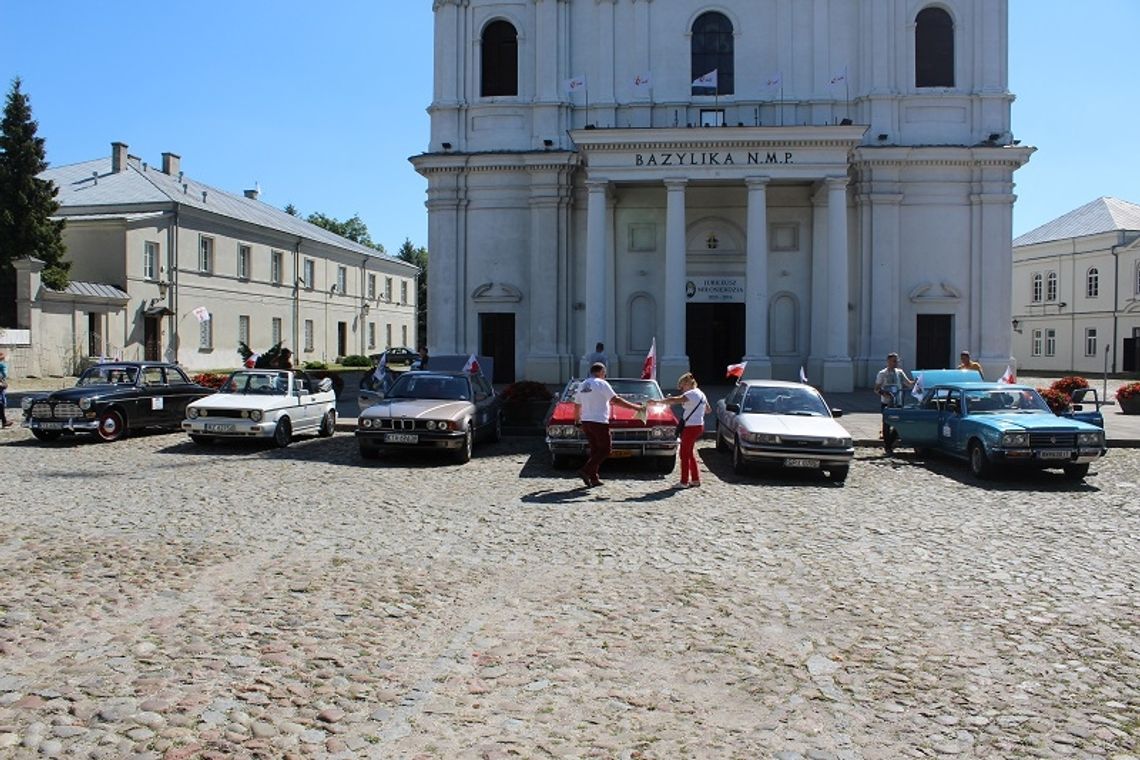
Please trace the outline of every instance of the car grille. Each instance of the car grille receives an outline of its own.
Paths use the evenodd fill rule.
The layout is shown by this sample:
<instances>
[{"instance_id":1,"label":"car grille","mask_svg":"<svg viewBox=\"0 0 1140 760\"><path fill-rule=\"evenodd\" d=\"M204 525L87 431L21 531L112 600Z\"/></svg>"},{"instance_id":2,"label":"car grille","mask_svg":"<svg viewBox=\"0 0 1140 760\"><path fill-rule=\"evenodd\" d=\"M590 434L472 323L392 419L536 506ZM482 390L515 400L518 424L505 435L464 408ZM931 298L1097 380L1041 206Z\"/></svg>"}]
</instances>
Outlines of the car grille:
<instances>
[{"instance_id":1,"label":"car grille","mask_svg":"<svg viewBox=\"0 0 1140 760\"><path fill-rule=\"evenodd\" d=\"M31 408L30 417L37 419L69 419L83 416L83 412L75 402L58 402L54 404L46 401L42 401L34 404Z\"/></svg>"},{"instance_id":2,"label":"car grille","mask_svg":"<svg viewBox=\"0 0 1140 760\"><path fill-rule=\"evenodd\" d=\"M615 429L611 427L611 435L613 443L641 441L646 441L650 438L648 429Z\"/></svg>"},{"instance_id":3,"label":"car grille","mask_svg":"<svg viewBox=\"0 0 1140 760\"><path fill-rule=\"evenodd\" d=\"M1073 448L1076 444L1076 435L1073 433L1031 433L1029 439L1030 446L1034 448Z\"/></svg>"},{"instance_id":4,"label":"car grille","mask_svg":"<svg viewBox=\"0 0 1140 760\"><path fill-rule=\"evenodd\" d=\"M199 411L201 416L211 418L243 418L243 410L231 409L208 409Z\"/></svg>"},{"instance_id":5,"label":"car grille","mask_svg":"<svg viewBox=\"0 0 1140 760\"><path fill-rule=\"evenodd\" d=\"M426 430L426 421L420 421L413 419L394 418L396 419L373 419L373 429L400 431Z\"/></svg>"},{"instance_id":6,"label":"car grille","mask_svg":"<svg viewBox=\"0 0 1140 760\"><path fill-rule=\"evenodd\" d=\"M780 440L781 444L791 447L819 447L823 445L824 441L818 438L802 438L790 437L781 435Z\"/></svg>"}]
</instances>

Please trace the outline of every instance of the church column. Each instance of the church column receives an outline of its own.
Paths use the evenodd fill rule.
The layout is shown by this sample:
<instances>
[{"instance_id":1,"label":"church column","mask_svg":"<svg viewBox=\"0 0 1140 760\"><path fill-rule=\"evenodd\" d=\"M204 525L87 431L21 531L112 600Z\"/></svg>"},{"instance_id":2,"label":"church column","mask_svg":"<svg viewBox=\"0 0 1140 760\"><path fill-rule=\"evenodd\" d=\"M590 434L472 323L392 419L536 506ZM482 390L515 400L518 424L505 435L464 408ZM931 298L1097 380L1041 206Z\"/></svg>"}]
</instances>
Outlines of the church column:
<instances>
[{"instance_id":1,"label":"church column","mask_svg":"<svg viewBox=\"0 0 1140 760\"><path fill-rule=\"evenodd\" d=\"M560 171L537 172L533 175L530 203L530 272L528 293L523 305L529 315L529 344L526 349L525 375L527 379L548 383L557 383L563 380L561 359L557 352L560 301L558 289L563 274L560 270L560 222L559 217L563 192L563 175Z\"/></svg>"},{"instance_id":2,"label":"church column","mask_svg":"<svg viewBox=\"0 0 1140 760\"><path fill-rule=\"evenodd\" d=\"M429 250L433 250L432 271L437 283L452 283L451 287L433 287L428 289L428 338L431 352L438 354L463 353L467 343L461 339L466 305L465 282L459 262L465 260L463 227L466 202L462 192L460 174L449 172L433 176L429 181L428 197L429 225L428 234Z\"/></svg>"},{"instance_id":3,"label":"church column","mask_svg":"<svg viewBox=\"0 0 1140 760\"><path fill-rule=\"evenodd\" d=\"M1010 317L1012 312L1012 293L1010 285L1012 281L1012 210L1015 197L1010 182L1004 192L984 193L975 196L975 213L980 214L980 239L976 243L980 249L977 259L985 269L985 277L981 277L978 289L970 292L971 314L977 313L977 341L970 335L970 343L978 354L977 359L983 366L990 381L1000 377L1006 366L1013 364ZM1073 335L1073 341L1081 340L1083 336Z\"/></svg>"},{"instance_id":4,"label":"church column","mask_svg":"<svg viewBox=\"0 0 1140 760\"><path fill-rule=\"evenodd\" d=\"M848 305L849 299L847 190L848 177L826 177L828 200L827 218L828 238L827 259L828 263L826 355L823 364L822 387L827 392L850 392L853 388L853 367L848 351L849 319Z\"/></svg>"},{"instance_id":5,"label":"church column","mask_svg":"<svg viewBox=\"0 0 1140 760\"><path fill-rule=\"evenodd\" d=\"M768 354L769 314L768 263L769 258L766 187L771 179L767 177L751 177L744 179L748 190L747 221L746 302L746 334L745 359L747 363L746 378L770 378L772 374L771 361Z\"/></svg>"},{"instance_id":6,"label":"church column","mask_svg":"<svg viewBox=\"0 0 1140 760\"><path fill-rule=\"evenodd\" d=\"M689 361L685 351L686 323L685 281L686 273L686 204L685 191L687 180L683 178L672 178L663 180L667 191L666 220L665 283L664 306L664 331L659 370L659 376L666 385L682 373L689 370Z\"/></svg>"},{"instance_id":7,"label":"church column","mask_svg":"<svg viewBox=\"0 0 1140 760\"><path fill-rule=\"evenodd\" d=\"M604 342L606 333L605 321L607 308L605 303L606 285L606 249L607 233L606 229L608 181L591 179L585 182L588 193L587 210L585 293L584 293L585 315L581 357L579 364L579 376L585 377L589 375L586 356L594 351L596 342Z\"/></svg>"}]
</instances>

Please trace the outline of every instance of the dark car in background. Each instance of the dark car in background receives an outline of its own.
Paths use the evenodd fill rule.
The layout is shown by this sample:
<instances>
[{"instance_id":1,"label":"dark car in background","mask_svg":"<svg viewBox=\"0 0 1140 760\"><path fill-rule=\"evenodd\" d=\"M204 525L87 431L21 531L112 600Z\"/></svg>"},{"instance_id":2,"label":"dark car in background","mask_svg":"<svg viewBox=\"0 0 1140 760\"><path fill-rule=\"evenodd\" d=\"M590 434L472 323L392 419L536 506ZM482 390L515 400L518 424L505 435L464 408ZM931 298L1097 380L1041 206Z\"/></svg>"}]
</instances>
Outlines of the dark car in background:
<instances>
[{"instance_id":1,"label":"dark car in background","mask_svg":"<svg viewBox=\"0 0 1140 760\"><path fill-rule=\"evenodd\" d=\"M94 365L83 372L75 386L50 393L32 395L22 399L23 423L41 442L55 440L64 434L87 433L107 442L116 441L132 430L152 427L179 430L190 402L214 393L213 389L194 383L178 365L158 362L115 362Z\"/></svg>"}]
</instances>

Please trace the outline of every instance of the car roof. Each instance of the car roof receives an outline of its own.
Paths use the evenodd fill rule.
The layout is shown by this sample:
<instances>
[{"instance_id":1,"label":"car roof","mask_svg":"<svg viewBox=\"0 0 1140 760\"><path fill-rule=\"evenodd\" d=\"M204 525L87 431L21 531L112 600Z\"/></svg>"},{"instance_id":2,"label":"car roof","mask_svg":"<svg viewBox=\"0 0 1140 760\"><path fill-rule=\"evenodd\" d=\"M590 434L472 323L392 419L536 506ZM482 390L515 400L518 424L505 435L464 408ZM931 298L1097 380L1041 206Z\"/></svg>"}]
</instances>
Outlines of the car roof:
<instances>
[{"instance_id":1,"label":"car roof","mask_svg":"<svg viewBox=\"0 0 1140 760\"><path fill-rule=\"evenodd\" d=\"M971 382L984 382L984 378L977 370L941 369L914 370L912 376L916 381L921 375L923 386L932 386L950 383Z\"/></svg>"},{"instance_id":2,"label":"car roof","mask_svg":"<svg viewBox=\"0 0 1140 760\"><path fill-rule=\"evenodd\" d=\"M931 387L939 387L952 388L964 390L1014 390L1019 391L1034 390L1031 386L1016 384L1010 384L988 381L975 381L973 382L943 382Z\"/></svg>"},{"instance_id":3,"label":"car roof","mask_svg":"<svg viewBox=\"0 0 1140 760\"><path fill-rule=\"evenodd\" d=\"M399 377L410 376L434 376L457 377L470 377L473 373L461 371L437 370L425 369L427 370L413 370L401 373Z\"/></svg>"},{"instance_id":4,"label":"car roof","mask_svg":"<svg viewBox=\"0 0 1140 760\"><path fill-rule=\"evenodd\" d=\"M813 386L795 381L785 381L769 379L748 379L741 380L737 383L752 387L789 388L807 388L812 390L816 390Z\"/></svg>"}]
</instances>

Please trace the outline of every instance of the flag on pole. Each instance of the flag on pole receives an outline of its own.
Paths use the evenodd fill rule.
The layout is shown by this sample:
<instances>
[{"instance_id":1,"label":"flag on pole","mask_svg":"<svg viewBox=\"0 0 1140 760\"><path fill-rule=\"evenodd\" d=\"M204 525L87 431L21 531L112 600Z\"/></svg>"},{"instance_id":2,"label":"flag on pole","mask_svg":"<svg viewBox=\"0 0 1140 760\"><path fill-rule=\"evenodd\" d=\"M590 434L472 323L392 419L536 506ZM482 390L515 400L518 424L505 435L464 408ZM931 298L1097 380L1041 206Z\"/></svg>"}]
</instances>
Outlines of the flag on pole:
<instances>
[{"instance_id":1,"label":"flag on pole","mask_svg":"<svg viewBox=\"0 0 1140 760\"><path fill-rule=\"evenodd\" d=\"M718 70L716 68L692 81L692 87L718 88Z\"/></svg>"},{"instance_id":2,"label":"flag on pole","mask_svg":"<svg viewBox=\"0 0 1140 760\"><path fill-rule=\"evenodd\" d=\"M780 87L782 84L782 72L776 72L768 77L766 81L765 86L770 89Z\"/></svg>"},{"instance_id":3,"label":"flag on pole","mask_svg":"<svg viewBox=\"0 0 1140 760\"><path fill-rule=\"evenodd\" d=\"M829 84L834 85L844 83L847 79L847 68L845 65L841 70L837 71L831 78Z\"/></svg>"},{"instance_id":4,"label":"flag on pole","mask_svg":"<svg viewBox=\"0 0 1140 760\"><path fill-rule=\"evenodd\" d=\"M920 400L924 394L923 381L923 377L922 373L918 373L915 378L911 391L912 396Z\"/></svg>"},{"instance_id":5,"label":"flag on pole","mask_svg":"<svg viewBox=\"0 0 1140 760\"><path fill-rule=\"evenodd\" d=\"M998 381L999 383L1012 384L1016 384L1017 381L1015 373L1011 365L1008 365L1005 371Z\"/></svg>"},{"instance_id":6,"label":"flag on pole","mask_svg":"<svg viewBox=\"0 0 1140 760\"><path fill-rule=\"evenodd\" d=\"M471 354L463 368L463 371L473 374L481 374L481 369L475 354Z\"/></svg>"},{"instance_id":7,"label":"flag on pole","mask_svg":"<svg viewBox=\"0 0 1140 760\"><path fill-rule=\"evenodd\" d=\"M650 87L652 83L651 72L647 72L636 75L633 82L635 89L645 89Z\"/></svg>"},{"instance_id":8,"label":"flag on pole","mask_svg":"<svg viewBox=\"0 0 1140 760\"><path fill-rule=\"evenodd\" d=\"M201 324L211 319L211 315L207 308L203 306L200 306L193 309L192 313Z\"/></svg>"},{"instance_id":9,"label":"flag on pole","mask_svg":"<svg viewBox=\"0 0 1140 760\"><path fill-rule=\"evenodd\" d=\"M566 80L565 85L566 91L571 94L572 94L579 90L585 90L587 86L585 75L578 75Z\"/></svg>"},{"instance_id":10,"label":"flag on pole","mask_svg":"<svg viewBox=\"0 0 1140 760\"><path fill-rule=\"evenodd\" d=\"M739 363L728 365L726 369L726 378L730 378L741 379L744 373L747 364L746 360Z\"/></svg>"},{"instance_id":11,"label":"flag on pole","mask_svg":"<svg viewBox=\"0 0 1140 760\"><path fill-rule=\"evenodd\" d=\"M387 350L381 354L381 355L373 374L376 384L378 385L383 384L387 370Z\"/></svg>"},{"instance_id":12,"label":"flag on pole","mask_svg":"<svg viewBox=\"0 0 1140 760\"><path fill-rule=\"evenodd\" d=\"M244 366L251 369L255 367L257 362L260 358L261 354L259 353L253 353L244 361Z\"/></svg>"},{"instance_id":13,"label":"flag on pole","mask_svg":"<svg viewBox=\"0 0 1140 760\"><path fill-rule=\"evenodd\" d=\"M657 374L657 361L655 340L655 336L651 341L651 345L644 361L643 368L641 375L641 379L651 379L656 380Z\"/></svg>"},{"instance_id":14,"label":"flag on pole","mask_svg":"<svg viewBox=\"0 0 1140 760\"><path fill-rule=\"evenodd\" d=\"M808 379L804 368L801 364L799 371L799 379L802 384L808 384Z\"/></svg>"}]
</instances>

